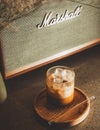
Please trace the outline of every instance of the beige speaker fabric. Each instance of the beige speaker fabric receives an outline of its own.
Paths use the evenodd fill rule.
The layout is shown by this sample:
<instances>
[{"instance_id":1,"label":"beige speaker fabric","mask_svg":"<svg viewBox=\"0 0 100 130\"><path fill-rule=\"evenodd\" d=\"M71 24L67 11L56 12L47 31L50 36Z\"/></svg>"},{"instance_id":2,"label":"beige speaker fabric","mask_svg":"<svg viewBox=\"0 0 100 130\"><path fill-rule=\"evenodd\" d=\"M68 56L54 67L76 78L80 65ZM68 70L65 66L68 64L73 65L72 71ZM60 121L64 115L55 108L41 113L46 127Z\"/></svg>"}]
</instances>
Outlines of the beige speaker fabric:
<instances>
[{"instance_id":1,"label":"beige speaker fabric","mask_svg":"<svg viewBox=\"0 0 100 130\"><path fill-rule=\"evenodd\" d=\"M60 1L56 0L55 1L49 4L47 3L41 6L41 7L25 16L21 17L22 18L17 19L11 23L11 27L9 28L5 28L1 31L2 45L5 69L6 73L8 73L19 68L41 60L59 53L69 49L80 45L93 40L100 37L100 26L99 28L100 20L100 10L98 7L98 3L93 3L95 4L88 6L90 5L80 3L73 0L69 1L63 0L64 1L59 3L59 2ZM39 29L37 28L37 24L41 23L45 13L48 12L52 11L54 17L57 13L59 14L63 14L66 9L70 11L70 12L74 10L77 6L81 6L80 5L83 7L81 12L79 16L75 18L68 20L62 22L57 24Z\"/></svg>"}]
</instances>

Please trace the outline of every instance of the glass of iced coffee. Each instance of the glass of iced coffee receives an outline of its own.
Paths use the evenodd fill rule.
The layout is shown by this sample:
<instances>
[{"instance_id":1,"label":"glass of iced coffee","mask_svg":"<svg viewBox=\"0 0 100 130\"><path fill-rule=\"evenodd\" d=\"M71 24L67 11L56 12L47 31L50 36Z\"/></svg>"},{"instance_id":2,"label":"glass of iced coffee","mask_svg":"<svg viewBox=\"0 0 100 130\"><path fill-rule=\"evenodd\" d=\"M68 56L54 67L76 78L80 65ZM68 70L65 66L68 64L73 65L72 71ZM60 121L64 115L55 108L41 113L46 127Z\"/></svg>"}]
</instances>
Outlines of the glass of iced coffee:
<instances>
[{"instance_id":1,"label":"glass of iced coffee","mask_svg":"<svg viewBox=\"0 0 100 130\"><path fill-rule=\"evenodd\" d=\"M57 105L66 105L72 102L74 97L74 89L75 75L74 71L70 68L65 66L56 66L52 67L47 70L46 76L46 80L47 96L47 100Z\"/></svg>"}]
</instances>

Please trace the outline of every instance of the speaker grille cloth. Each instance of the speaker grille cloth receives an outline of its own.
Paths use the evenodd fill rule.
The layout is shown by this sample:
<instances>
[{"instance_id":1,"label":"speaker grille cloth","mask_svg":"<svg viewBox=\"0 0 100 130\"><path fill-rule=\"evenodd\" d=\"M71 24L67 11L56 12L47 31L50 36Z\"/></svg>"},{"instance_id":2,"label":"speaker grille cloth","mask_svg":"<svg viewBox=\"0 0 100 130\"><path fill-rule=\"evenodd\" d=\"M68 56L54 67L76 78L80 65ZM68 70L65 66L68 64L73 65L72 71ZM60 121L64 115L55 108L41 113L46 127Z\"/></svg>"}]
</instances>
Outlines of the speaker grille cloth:
<instances>
[{"instance_id":1,"label":"speaker grille cloth","mask_svg":"<svg viewBox=\"0 0 100 130\"><path fill-rule=\"evenodd\" d=\"M83 6L83 8L79 17L57 24L47 27L40 29L36 29L36 25L41 22L46 11L47 12L52 11L54 16L58 13L60 14L64 12L67 8L69 11L73 11L76 7L80 5L79 3L72 2L70 1L65 1L65 0L59 4L59 2L55 2L50 4L45 4L33 12L32 12L28 15L23 17L16 20L11 23L14 27L18 28L18 31L11 30L11 28L7 29L8 28L5 28L1 31L2 41L3 56L4 56L5 71L8 72L12 71L23 66L29 65L29 64L40 60L58 53L82 44L84 44L84 43L100 37L100 30L99 26L100 22L100 11L98 8L80 4Z\"/></svg>"}]
</instances>

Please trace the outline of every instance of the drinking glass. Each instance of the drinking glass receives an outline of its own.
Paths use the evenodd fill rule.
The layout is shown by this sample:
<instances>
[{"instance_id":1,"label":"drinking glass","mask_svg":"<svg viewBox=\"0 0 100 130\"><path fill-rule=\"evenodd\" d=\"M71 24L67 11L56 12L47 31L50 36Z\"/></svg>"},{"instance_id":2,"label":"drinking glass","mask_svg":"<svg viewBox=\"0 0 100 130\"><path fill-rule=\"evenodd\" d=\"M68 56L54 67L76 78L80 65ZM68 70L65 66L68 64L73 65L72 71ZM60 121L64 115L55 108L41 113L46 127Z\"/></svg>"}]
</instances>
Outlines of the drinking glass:
<instances>
[{"instance_id":1,"label":"drinking glass","mask_svg":"<svg viewBox=\"0 0 100 130\"><path fill-rule=\"evenodd\" d=\"M74 71L70 68L65 66L54 66L50 68L49 68L46 73L46 82L47 96L47 100L51 103L59 105L66 105L72 102L74 97L74 89L75 79L75 75Z\"/></svg>"}]
</instances>

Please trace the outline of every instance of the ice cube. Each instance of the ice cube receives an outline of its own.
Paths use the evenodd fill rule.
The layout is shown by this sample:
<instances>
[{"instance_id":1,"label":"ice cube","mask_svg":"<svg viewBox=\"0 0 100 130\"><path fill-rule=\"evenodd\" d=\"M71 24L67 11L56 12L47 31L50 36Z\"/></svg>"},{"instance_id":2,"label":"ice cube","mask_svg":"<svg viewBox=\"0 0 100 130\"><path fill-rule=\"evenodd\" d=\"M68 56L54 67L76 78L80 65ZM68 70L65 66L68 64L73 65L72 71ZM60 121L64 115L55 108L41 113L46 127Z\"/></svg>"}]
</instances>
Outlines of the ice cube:
<instances>
[{"instance_id":1,"label":"ice cube","mask_svg":"<svg viewBox=\"0 0 100 130\"><path fill-rule=\"evenodd\" d=\"M73 74L71 71L69 71L68 76L68 81L71 81L72 80L74 75Z\"/></svg>"},{"instance_id":2,"label":"ice cube","mask_svg":"<svg viewBox=\"0 0 100 130\"><path fill-rule=\"evenodd\" d=\"M67 89L67 91L64 91L63 95L64 97L68 97L71 96L72 92L72 89Z\"/></svg>"},{"instance_id":3,"label":"ice cube","mask_svg":"<svg viewBox=\"0 0 100 130\"><path fill-rule=\"evenodd\" d=\"M62 79L65 81L69 80L68 79L67 75L68 77L68 73L67 70L64 69L62 72Z\"/></svg>"},{"instance_id":4,"label":"ice cube","mask_svg":"<svg viewBox=\"0 0 100 130\"><path fill-rule=\"evenodd\" d=\"M56 89L60 89L62 86L63 82L62 78L58 77L55 77L53 81L53 88Z\"/></svg>"},{"instance_id":5,"label":"ice cube","mask_svg":"<svg viewBox=\"0 0 100 130\"><path fill-rule=\"evenodd\" d=\"M73 87L68 87L64 88L62 92L63 96L63 97L67 97L71 96L71 95L73 92Z\"/></svg>"},{"instance_id":6,"label":"ice cube","mask_svg":"<svg viewBox=\"0 0 100 130\"><path fill-rule=\"evenodd\" d=\"M62 78L58 77L55 77L53 80L53 82L58 84L63 82Z\"/></svg>"},{"instance_id":7,"label":"ice cube","mask_svg":"<svg viewBox=\"0 0 100 130\"><path fill-rule=\"evenodd\" d=\"M67 70L65 68L62 72L62 76L66 76L67 74Z\"/></svg>"},{"instance_id":8,"label":"ice cube","mask_svg":"<svg viewBox=\"0 0 100 130\"><path fill-rule=\"evenodd\" d=\"M57 90L61 89L62 85L62 83L54 83L53 85L53 89Z\"/></svg>"},{"instance_id":9,"label":"ice cube","mask_svg":"<svg viewBox=\"0 0 100 130\"><path fill-rule=\"evenodd\" d=\"M62 77L62 73L63 69L59 68L57 68L54 73L55 76L58 77Z\"/></svg>"},{"instance_id":10,"label":"ice cube","mask_svg":"<svg viewBox=\"0 0 100 130\"><path fill-rule=\"evenodd\" d=\"M73 87L75 85L71 82L64 82L62 85L63 90L64 89L67 89Z\"/></svg>"}]
</instances>

